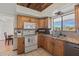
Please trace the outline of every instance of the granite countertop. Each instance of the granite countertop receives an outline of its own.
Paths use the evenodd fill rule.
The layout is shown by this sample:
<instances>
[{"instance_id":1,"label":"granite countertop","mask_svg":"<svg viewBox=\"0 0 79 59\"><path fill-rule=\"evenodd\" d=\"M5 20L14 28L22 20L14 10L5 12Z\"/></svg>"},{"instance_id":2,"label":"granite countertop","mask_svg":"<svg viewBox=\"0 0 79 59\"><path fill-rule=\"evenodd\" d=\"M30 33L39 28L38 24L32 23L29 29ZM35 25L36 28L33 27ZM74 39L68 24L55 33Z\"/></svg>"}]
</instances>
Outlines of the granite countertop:
<instances>
[{"instance_id":1,"label":"granite countertop","mask_svg":"<svg viewBox=\"0 0 79 59\"><path fill-rule=\"evenodd\" d=\"M44 34L44 36L50 37L54 39L61 40L69 42L76 44L79 44L79 39L75 38L67 37L59 36L61 37L53 37L52 35L48 34Z\"/></svg>"}]
</instances>

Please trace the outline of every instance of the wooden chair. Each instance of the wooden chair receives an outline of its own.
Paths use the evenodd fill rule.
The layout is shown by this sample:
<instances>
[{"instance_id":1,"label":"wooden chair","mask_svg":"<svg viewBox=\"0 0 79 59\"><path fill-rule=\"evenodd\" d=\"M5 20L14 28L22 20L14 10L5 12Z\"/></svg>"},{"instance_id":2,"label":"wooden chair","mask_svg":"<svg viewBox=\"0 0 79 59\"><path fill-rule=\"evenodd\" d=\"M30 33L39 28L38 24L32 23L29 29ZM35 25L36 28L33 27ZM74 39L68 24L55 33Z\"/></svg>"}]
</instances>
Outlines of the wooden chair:
<instances>
[{"instance_id":1,"label":"wooden chair","mask_svg":"<svg viewBox=\"0 0 79 59\"><path fill-rule=\"evenodd\" d=\"M12 45L13 43L13 39L10 35L9 37L6 32L4 32L5 40L5 46L8 41L8 46L10 41L11 39L12 41Z\"/></svg>"}]
</instances>

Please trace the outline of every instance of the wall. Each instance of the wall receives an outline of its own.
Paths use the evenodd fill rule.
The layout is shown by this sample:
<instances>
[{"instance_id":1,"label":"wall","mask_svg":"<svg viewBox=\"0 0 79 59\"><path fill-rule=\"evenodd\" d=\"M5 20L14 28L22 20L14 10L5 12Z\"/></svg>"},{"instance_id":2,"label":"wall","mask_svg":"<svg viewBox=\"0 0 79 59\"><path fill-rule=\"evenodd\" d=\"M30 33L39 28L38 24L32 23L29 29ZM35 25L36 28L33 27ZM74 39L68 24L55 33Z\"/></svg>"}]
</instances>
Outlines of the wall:
<instances>
[{"instance_id":1,"label":"wall","mask_svg":"<svg viewBox=\"0 0 79 59\"><path fill-rule=\"evenodd\" d=\"M4 40L4 34L3 34L5 31L9 33L7 34L14 34L14 29L16 25L16 3L0 3L0 40ZM16 46L16 41L17 43L16 39L12 40L14 41L13 43L13 47L15 50Z\"/></svg>"},{"instance_id":2,"label":"wall","mask_svg":"<svg viewBox=\"0 0 79 59\"><path fill-rule=\"evenodd\" d=\"M8 32L6 33L10 35L11 33L13 36L14 32L14 24L15 16L6 15L4 14L0 14L0 40L4 40L5 39L4 34L4 32Z\"/></svg>"}]
</instances>

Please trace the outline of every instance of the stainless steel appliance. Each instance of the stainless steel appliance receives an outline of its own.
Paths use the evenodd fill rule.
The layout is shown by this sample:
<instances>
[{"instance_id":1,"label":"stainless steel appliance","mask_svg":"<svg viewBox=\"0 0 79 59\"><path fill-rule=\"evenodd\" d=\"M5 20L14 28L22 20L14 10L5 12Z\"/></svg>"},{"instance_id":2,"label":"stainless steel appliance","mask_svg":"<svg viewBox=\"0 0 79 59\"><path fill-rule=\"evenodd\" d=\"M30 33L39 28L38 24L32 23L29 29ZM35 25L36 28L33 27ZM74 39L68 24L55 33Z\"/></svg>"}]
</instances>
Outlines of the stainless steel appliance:
<instances>
[{"instance_id":1,"label":"stainless steel appliance","mask_svg":"<svg viewBox=\"0 0 79 59\"><path fill-rule=\"evenodd\" d=\"M23 35L25 38L25 51L26 53L31 51L35 49L37 49L37 36L35 32L36 30L36 24L34 23L29 23L25 22L24 25Z\"/></svg>"},{"instance_id":2,"label":"stainless steel appliance","mask_svg":"<svg viewBox=\"0 0 79 59\"><path fill-rule=\"evenodd\" d=\"M79 56L79 45L68 42L65 42L65 47L64 45L65 49L65 53L64 51L65 54L63 55L68 56Z\"/></svg>"}]
</instances>

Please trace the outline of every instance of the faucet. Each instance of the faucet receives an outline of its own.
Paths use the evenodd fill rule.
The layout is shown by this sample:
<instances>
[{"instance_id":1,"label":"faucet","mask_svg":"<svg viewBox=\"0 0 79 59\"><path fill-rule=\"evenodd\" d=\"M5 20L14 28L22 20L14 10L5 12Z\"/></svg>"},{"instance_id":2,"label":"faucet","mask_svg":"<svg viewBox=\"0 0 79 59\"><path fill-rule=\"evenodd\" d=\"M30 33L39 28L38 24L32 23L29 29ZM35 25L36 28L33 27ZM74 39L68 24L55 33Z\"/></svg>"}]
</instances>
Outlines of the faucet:
<instances>
[{"instance_id":1,"label":"faucet","mask_svg":"<svg viewBox=\"0 0 79 59\"><path fill-rule=\"evenodd\" d=\"M59 36L67 37L66 36L66 35L61 32L60 32Z\"/></svg>"}]
</instances>

